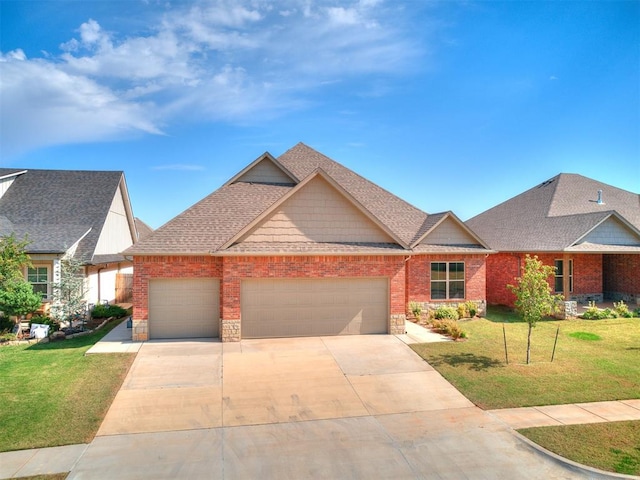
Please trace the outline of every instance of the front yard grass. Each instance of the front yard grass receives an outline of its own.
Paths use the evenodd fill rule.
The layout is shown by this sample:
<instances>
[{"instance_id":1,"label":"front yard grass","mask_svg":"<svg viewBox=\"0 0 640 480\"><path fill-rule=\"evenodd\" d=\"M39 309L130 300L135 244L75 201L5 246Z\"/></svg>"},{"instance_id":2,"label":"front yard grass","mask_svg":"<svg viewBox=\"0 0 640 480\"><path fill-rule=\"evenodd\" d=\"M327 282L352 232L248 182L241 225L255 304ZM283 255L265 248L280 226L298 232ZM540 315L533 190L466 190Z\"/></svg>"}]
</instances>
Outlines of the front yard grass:
<instances>
[{"instance_id":1,"label":"front yard grass","mask_svg":"<svg viewBox=\"0 0 640 480\"><path fill-rule=\"evenodd\" d=\"M6 451L91 442L98 429L134 358L135 354L100 354L85 356L86 351L116 325L117 321L92 334L63 341L40 344L0 346L0 451Z\"/></svg>"},{"instance_id":2,"label":"front yard grass","mask_svg":"<svg viewBox=\"0 0 640 480\"><path fill-rule=\"evenodd\" d=\"M519 430L520 433L551 451L582 464L586 464L601 469L631 475L640 475L640 421L626 421L624 422L600 423L594 424L528 428Z\"/></svg>"},{"instance_id":3,"label":"front yard grass","mask_svg":"<svg viewBox=\"0 0 640 480\"><path fill-rule=\"evenodd\" d=\"M468 337L467 341L412 345L413 349L474 403L484 409L489 409L631 399L640 398L640 319L577 320L547 321L539 322L532 332L532 364L525 365L527 324L519 321L514 313L501 309L490 309L486 318L460 322ZM547 449L578 462L606 470L622 473L640 474L640 421L524 429L519 432ZM506 364L503 334L503 325L506 333L509 364ZM558 326L559 332L554 361L551 358Z\"/></svg>"}]
</instances>

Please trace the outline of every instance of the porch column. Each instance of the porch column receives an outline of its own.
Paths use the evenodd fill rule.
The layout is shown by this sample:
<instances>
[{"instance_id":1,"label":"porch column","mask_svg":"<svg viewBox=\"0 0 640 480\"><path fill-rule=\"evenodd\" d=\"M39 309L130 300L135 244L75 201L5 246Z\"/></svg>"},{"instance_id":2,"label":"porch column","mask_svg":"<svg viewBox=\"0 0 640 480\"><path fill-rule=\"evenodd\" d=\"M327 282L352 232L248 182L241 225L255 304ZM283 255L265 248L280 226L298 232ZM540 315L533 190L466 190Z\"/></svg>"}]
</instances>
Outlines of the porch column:
<instances>
[{"instance_id":1,"label":"porch column","mask_svg":"<svg viewBox=\"0 0 640 480\"><path fill-rule=\"evenodd\" d=\"M569 255L565 254L563 256L563 273L562 271L563 279L563 294L564 300L568 300L570 297L570 261L571 259Z\"/></svg>"}]
</instances>

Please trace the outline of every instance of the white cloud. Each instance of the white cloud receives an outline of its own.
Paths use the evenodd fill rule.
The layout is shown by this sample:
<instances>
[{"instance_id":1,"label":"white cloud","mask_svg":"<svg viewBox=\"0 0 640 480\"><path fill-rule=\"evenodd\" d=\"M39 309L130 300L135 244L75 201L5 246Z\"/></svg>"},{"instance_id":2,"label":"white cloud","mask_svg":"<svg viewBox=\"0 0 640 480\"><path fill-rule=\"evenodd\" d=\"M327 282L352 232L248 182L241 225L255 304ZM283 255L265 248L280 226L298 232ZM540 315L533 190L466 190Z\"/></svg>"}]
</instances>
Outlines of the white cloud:
<instances>
[{"instance_id":1,"label":"white cloud","mask_svg":"<svg viewBox=\"0 0 640 480\"><path fill-rule=\"evenodd\" d=\"M2 108L0 114L0 141L5 156L44 146L68 143L78 143L119 138L138 132L161 134L161 129L154 119L154 107L150 105L123 100L110 89L86 77L73 75L63 71L57 65L41 60L30 60L14 52L0 57Z\"/></svg>"},{"instance_id":2,"label":"white cloud","mask_svg":"<svg viewBox=\"0 0 640 480\"><path fill-rule=\"evenodd\" d=\"M161 134L164 126L183 121L252 121L277 115L309 105L315 94L351 79L363 80L361 91L371 90L370 74L398 75L408 71L422 53L411 41L409 31L402 27L404 9L394 16L382 0L356 0L336 5L329 1L283 0L276 9L264 2L213 0L166 8L163 17L150 21L143 35L102 29L99 18L89 19L78 27L73 37L61 45L58 55L49 54L29 60L20 49L0 55L0 93L3 99L0 138L5 154L47 145L121 138L137 133ZM126 3L119 2L117 8L126 8Z\"/></svg>"}]
</instances>

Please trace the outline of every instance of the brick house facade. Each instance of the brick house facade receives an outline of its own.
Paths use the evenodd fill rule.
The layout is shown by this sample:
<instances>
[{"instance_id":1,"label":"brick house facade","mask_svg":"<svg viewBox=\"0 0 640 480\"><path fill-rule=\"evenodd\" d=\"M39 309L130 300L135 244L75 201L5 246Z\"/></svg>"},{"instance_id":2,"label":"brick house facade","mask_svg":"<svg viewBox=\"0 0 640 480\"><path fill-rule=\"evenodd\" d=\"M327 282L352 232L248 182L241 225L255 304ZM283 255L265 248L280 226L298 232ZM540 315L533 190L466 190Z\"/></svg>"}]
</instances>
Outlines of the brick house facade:
<instances>
[{"instance_id":1,"label":"brick house facade","mask_svg":"<svg viewBox=\"0 0 640 480\"><path fill-rule=\"evenodd\" d=\"M408 302L417 301L432 305L474 300L483 312L485 303L485 261L490 249L450 211L430 216L301 143L277 159L265 153L219 189L125 252L134 260L134 291L133 340L193 335L220 336L222 341L236 341L246 337L360 333L404 333ZM432 265L444 266L438 285L443 289L436 299L432 294ZM457 265L456 281L449 280L448 266Z\"/></svg>"},{"instance_id":2,"label":"brick house facade","mask_svg":"<svg viewBox=\"0 0 640 480\"><path fill-rule=\"evenodd\" d=\"M488 257L486 265L488 303L513 306L515 298L506 286L519 278L526 254L537 256L544 264L557 267L556 278L550 279L550 285L555 292L563 294L565 300L581 303L623 300L635 308L640 301L640 196L575 174L561 174L467 221L467 225L482 237L492 249L500 252Z\"/></svg>"}]
</instances>

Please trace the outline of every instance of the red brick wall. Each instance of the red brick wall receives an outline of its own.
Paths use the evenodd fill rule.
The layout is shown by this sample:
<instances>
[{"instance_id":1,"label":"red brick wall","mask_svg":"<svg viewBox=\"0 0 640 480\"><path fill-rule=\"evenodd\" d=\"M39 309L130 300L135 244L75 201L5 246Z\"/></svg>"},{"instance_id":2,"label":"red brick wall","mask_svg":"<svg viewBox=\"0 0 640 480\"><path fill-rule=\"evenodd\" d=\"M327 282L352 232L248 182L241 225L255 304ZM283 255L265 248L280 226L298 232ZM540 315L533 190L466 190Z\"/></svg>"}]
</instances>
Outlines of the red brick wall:
<instances>
[{"instance_id":1,"label":"red brick wall","mask_svg":"<svg viewBox=\"0 0 640 480\"><path fill-rule=\"evenodd\" d=\"M223 292L221 306L223 319L235 319L240 318L240 281L244 278L287 278L388 277L390 281L390 314L405 314L405 283L404 258L400 256L339 256L334 257L320 256L301 257L297 256L284 256L280 257L223 257L223 280L221 288Z\"/></svg>"},{"instance_id":2,"label":"red brick wall","mask_svg":"<svg viewBox=\"0 0 640 480\"><path fill-rule=\"evenodd\" d=\"M465 262L465 300L485 300L486 296L486 262L485 255L420 255L414 256L407 262L407 296L405 304L411 301L422 302L431 302L431 279L430 275L431 271L430 262ZM451 300L442 300L442 302L447 302Z\"/></svg>"},{"instance_id":3,"label":"red brick wall","mask_svg":"<svg viewBox=\"0 0 640 480\"><path fill-rule=\"evenodd\" d=\"M521 274L521 269L524 264L525 253L509 253L504 252L491 255L487 258L487 303L492 304L497 304L513 306L515 297L507 287L508 283L514 285L517 277ZM563 253L528 253L532 256L536 255L546 265L554 266L555 259L573 259L573 272L574 285L572 295L586 295L602 293L603 289L602 254L572 254L565 257ZM552 278L549 285L553 286Z\"/></svg>"},{"instance_id":4,"label":"red brick wall","mask_svg":"<svg viewBox=\"0 0 640 480\"><path fill-rule=\"evenodd\" d=\"M148 283L151 278L179 278L183 277L208 278L222 278L222 259L218 257L200 256L183 257L179 256L135 256L134 262L133 305L133 316L134 320L148 319Z\"/></svg>"},{"instance_id":5,"label":"red brick wall","mask_svg":"<svg viewBox=\"0 0 640 480\"><path fill-rule=\"evenodd\" d=\"M599 254L582 254L573 256L574 264L574 286L573 295L579 295L600 294L604 292L603 277L603 255Z\"/></svg>"},{"instance_id":6,"label":"red brick wall","mask_svg":"<svg viewBox=\"0 0 640 480\"><path fill-rule=\"evenodd\" d=\"M628 254L624 255L604 255L604 291L610 294L619 294L626 295L630 297L636 297L640 296L640 255L635 255Z\"/></svg>"}]
</instances>

